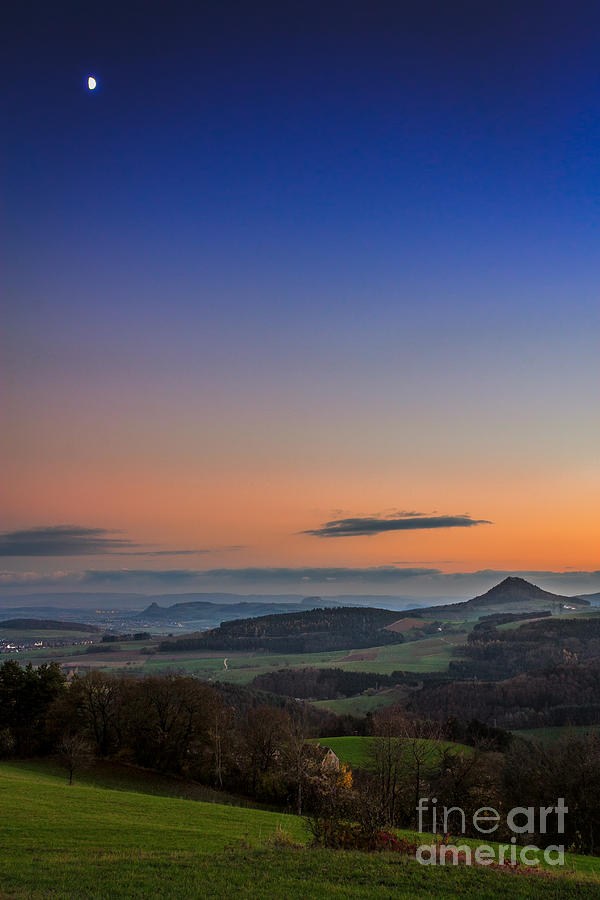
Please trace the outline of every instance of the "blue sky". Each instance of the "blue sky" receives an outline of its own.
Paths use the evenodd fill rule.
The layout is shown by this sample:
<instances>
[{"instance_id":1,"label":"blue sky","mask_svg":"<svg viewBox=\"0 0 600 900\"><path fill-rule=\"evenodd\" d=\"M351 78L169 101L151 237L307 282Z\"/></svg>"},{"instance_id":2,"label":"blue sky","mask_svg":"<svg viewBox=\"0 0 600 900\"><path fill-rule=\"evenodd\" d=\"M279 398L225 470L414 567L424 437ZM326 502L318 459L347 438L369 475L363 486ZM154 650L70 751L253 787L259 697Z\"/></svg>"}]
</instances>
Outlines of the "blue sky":
<instances>
[{"instance_id":1,"label":"blue sky","mask_svg":"<svg viewBox=\"0 0 600 900\"><path fill-rule=\"evenodd\" d=\"M285 3L37 4L8 10L3 64L4 170L5 303L2 321L6 492L1 532L60 527L100 528L162 551L198 548L194 571L221 569L223 552L238 573L253 567L371 567L431 558L442 571L597 571L599 477L598 462L598 229L600 97L600 7L591 3ZM488 522L492 525L319 539L322 524L339 518L389 517L392 509ZM6 575L52 576L54 563L15 556L6 558ZM72 557L64 569L76 581L95 559ZM99 79L95 93L85 89L88 73ZM112 571L122 560L108 557L100 562ZM155 556L156 572L169 571Z\"/></svg>"}]
</instances>

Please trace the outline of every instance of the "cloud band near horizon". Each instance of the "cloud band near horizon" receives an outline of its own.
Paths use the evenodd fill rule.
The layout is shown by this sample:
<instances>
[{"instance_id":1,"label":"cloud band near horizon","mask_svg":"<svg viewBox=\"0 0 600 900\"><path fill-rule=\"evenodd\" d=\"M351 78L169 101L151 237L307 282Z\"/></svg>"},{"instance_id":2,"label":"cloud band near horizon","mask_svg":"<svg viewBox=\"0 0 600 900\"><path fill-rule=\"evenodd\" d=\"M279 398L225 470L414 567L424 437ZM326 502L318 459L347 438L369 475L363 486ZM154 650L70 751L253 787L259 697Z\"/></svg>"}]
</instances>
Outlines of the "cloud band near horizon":
<instances>
[{"instance_id":1,"label":"cloud band near horizon","mask_svg":"<svg viewBox=\"0 0 600 900\"><path fill-rule=\"evenodd\" d=\"M72 587L146 583L161 586L177 584L207 589L207 582L230 582L238 586L259 584L298 587L308 584L331 585L335 583L361 584L365 586L406 582L416 578L422 584L452 585L467 579L502 579L508 576L517 576L527 578L556 578L574 582L583 579L600 579L600 570L583 571L519 570L484 569L467 572L446 572L432 568L402 568L390 565L367 567L253 567L198 570L190 569L127 569L71 571L62 571L51 573L0 571L0 587L65 585Z\"/></svg>"}]
</instances>

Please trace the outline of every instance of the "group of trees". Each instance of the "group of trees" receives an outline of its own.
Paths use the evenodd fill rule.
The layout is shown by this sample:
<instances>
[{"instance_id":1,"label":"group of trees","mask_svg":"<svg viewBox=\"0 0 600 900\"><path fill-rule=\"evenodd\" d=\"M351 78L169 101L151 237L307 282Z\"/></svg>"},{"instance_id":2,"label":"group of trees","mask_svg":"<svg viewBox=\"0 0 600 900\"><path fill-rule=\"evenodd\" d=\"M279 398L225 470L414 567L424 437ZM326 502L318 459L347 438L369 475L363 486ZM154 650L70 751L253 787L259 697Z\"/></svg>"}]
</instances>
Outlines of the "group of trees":
<instances>
[{"instance_id":1,"label":"group of trees","mask_svg":"<svg viewBox=\"0 0 600 900\"><path fill-rule=\"evenodd\" d=\"M515 741L506 756L503 768L503 794L508 808L519 806L538 810L542 807L555 807L560 797L569 811L564 818L564 832L557 829L557 817L547 816L546 831L542 834L536 832L534 842L541 844L562 844L579 852L597 855L600 850L600 736L594 733L586 735L569 735L553 743Z\"/></svg>"},{"instance_id":2,"label":"group of trees","mask_svg":"<svg viewBox=\"0 0 600 900\"><path fill-rule=\"evenodd\" d=\"M0 755L24 757L45 754L53 748L54 736L49 726L49 710L65 691L65 679L58 664L45 665L35 668L30 665L24 668L14 660L8 660L0 666Z\"/></svg>"},{"instance_id":3,"label":"group of trees","mask_svg":"<svg viewBox=\"0 0 600 900\"><path fill-rule=\"evenodd\" d=\"M334 715L280 697L272 698L236 687L222 691L192 677L173 674L137 677L109 674L94 670L81 677L75 677L68 686L58 665L22 668L17 662L9 661L0 666L0 755L22 757L54 754L62 761L71 779L78 768L93 758L110 759L182 776L302 812L307 782L319 769L324 753L307 742L309 738L320 733L327 723L344 726Z\"/></svg>"},{"instance_id":4,"label":"group of trees","mask_svg":"<svg viewBox=\"0 0 600 900\"><path fill-rule=\"evenodd\" d=\"M490 801L497 799L501 754L496 751L497 735L484 729L478 731L479 723L464 724L464 733L478 734L477 743L467 750L452 744L448 739L449 730L458 728L458 722L443 723L410 717L400 707L389 707L378 712L373 718L373 731L375 739L371 742L365 769L360 776L367 802L386 827L400 826L419 829L419 809L421 798L429 798L429 813L434 806L433 797L439 806L458 806L467 813L482 805L481 799L484 792ZM426 814L422 819L423 830L439 830L442 822L433 820Z\"/></svg>"},{"instance_id":5,"label":"group of trees","mask_svg":"<svg viewBox=\"0 0 600 900\"><path fill-rule=\"evenodd\" d=\"M105 644L107 643L112 644L120 642L129 642L147 640L151 638L150 632L144 631L139 632L129 633L109 633L102 635L101 642Z\"/></svg>"}]
</instances>

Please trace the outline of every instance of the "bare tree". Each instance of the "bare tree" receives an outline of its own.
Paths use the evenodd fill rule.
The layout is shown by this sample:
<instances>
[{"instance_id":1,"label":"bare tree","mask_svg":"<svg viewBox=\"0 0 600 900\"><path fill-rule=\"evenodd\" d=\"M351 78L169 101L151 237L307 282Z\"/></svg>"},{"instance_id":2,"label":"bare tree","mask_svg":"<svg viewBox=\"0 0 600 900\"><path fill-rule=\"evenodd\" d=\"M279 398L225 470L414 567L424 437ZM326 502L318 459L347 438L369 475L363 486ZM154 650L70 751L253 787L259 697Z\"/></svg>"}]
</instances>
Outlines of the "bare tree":
<instances>
[{"instance_id":1,"label":"bare tree","mask_svg":"<svg viewBox=\"0 0 600 900\"><path fill-rule=\"evenodd\" d=\"M369 767L374 776L376 789L382 815L387 825L391 827L401 819L405 824L416 825L419 800L424 789L428 788L429 780L441 754L441 729L437 723L411 720L401 711L392 708L381 713L375 720L375 737L369 749Z\"/></svg>"},{"instance_id":2,"label":"bare tree","mask_svg":"<svg viewBox=\"0 0 600 900\"><path fill-rule=\"evenodd\" d=\"M227 737L231 735L233 724L233 713L231 708L225 705L222 699L215 695L212 702L208 718L209 723L208 732L208 737L213 759L213 773L215 785L219 788L223 788L223 774L226 759L230 749Z\"/></svg>"},{"instance_id":3,"label":"bare tree","mask_svg":"<svg viewBox=\"0 0 600 900\"><path fill-rule=\"evenodd\" d=\"M308 776L311 761L306 746L307 731L306 726L306 714L303 705L300 710L290 715L287 725L285 737L285 756L289 773L295 783L296 791L296 810L298 815L302 816L304 790Z\"/></svg>"},{"instance_id":4,"label":"bare tree","mask_svg":"<svg viewBox=\"0 0 600 900\"><path fill-rule=\"evenodd\" d=\"M79 735L73 734L68 734L63 737L59 743L58 748L58 758L61 766L67 770L69 777L69 785L72 785L74 772L87 767L92 764L94 757L91 745L86 739Z\"/></svg>"}]
</instances>

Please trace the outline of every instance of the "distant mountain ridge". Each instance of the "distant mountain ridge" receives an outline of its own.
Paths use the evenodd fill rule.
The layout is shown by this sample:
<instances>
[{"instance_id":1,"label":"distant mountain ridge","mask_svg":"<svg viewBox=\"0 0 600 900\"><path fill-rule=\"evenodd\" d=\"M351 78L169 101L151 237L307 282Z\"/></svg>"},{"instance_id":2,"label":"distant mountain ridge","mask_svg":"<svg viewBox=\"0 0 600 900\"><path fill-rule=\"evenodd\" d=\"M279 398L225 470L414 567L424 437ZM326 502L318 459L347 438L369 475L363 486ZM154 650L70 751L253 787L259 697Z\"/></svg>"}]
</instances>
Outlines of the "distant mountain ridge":
<instances>
[{"instance_id":1,"label":"distant mountain ridge","mask_svg":"<svg viewBox=\"0 0 600 900\"><path fill-rule=\"evenodd\" d=\"M180 602L167 607L162 607L155 601L135 617L141 622L163 623L174 622L195 622L204 620L214 622L219 619L227 620L300 611L315 607L335 607L341 605L335 601L324 600L319 596L303 597L297 602L281 602L267 603L260 601L245 600L234 603L217 603L205 600L201 601L194 600L186 602Z\"/></svg>"},{"instance_id":2,"label":"distant mountain ridge","mask_svg":"<svg viewBox=\"0 0 600 900\"><path fill-rule=\"evenodd\" d=\"M593 604L600 604L600 592L593 593L583 594L578 595L578 599L586 600Z\"/></svg>"}]
</instances>

